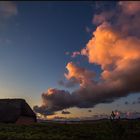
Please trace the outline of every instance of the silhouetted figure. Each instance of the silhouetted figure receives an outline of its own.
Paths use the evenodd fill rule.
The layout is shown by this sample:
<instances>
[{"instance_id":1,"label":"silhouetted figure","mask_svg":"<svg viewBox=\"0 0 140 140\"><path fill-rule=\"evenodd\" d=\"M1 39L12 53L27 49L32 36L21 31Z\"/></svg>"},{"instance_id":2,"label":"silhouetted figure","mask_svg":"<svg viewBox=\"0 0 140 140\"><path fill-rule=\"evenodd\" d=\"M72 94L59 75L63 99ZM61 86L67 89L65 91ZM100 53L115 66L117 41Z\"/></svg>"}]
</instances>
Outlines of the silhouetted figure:
<instances>
[{"instance_id":1,"label":"silhouetted figure","mask_svg":"<svg viewBox=\"0 0 140 140\"><path fill-rule=\"evenodd\" d=\"M114 120L116 116L113 110L110 116L110 120Z\"/></svg>"},{"instance_id":2,"label":"silhouetted figure","mask_svg":"<svg viewBox=\"0 0 140 140\"><path fill-rule=\"evenodd\" d=\"M120 120L121 119L119 115L118 120Z\"/></svg>"}]
</instances>

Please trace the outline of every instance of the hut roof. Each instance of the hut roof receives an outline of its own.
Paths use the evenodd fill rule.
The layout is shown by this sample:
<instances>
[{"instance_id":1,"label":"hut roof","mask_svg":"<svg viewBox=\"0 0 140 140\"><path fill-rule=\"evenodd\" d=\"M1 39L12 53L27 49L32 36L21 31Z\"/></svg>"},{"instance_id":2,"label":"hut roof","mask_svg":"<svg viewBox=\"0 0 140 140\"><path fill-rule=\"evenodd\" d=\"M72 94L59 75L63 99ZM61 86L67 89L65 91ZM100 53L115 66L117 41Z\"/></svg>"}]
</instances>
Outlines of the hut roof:
<instances>
[{"instance_id":1,"label":"hut roof","mask_svg":"<svg viewBox=\"0 0 140 140\"><path fill-rule=\"evenodd\" d=\"M35 119L36 122L36 116L32 109L30 107L26 102L24 99L0 99L0 122L11 123L12 123L16 122L19 117L22 116L31 117Z\"/></svg>"}]
</instances>

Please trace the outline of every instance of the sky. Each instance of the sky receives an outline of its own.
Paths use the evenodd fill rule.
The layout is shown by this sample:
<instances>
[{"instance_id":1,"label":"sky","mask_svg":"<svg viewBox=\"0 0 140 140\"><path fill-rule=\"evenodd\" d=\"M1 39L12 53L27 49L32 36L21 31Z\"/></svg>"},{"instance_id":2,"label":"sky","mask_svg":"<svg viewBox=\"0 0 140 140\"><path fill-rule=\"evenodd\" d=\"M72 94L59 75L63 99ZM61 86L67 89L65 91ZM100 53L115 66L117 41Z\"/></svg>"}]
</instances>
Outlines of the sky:
<instances>
[{"instance_id":1,"label":"sky","mask_svg":"<svg viewBox=\"0 0 140 140\"><path fill-rule=\"evenodd\" d=\"M136 1L132 2L93 2L89 1L79 2L50 1L22 2L19 1L15 2L7 1L5 2L0 2L0 86L0 98L24 98L34 110L37 114L40 117L61 119L65 117L70 118L86 118L91 119L100 117L104 117L109 114L114 110L122 115L126 113L127 116L136 116L140 117L140 111L139 107L140 103L140 85L139 87L140 79L139 73L140 65L140 38L139 26L140 22L139 18L140 14L140 2Z\"/></svg>"}]
</instances>

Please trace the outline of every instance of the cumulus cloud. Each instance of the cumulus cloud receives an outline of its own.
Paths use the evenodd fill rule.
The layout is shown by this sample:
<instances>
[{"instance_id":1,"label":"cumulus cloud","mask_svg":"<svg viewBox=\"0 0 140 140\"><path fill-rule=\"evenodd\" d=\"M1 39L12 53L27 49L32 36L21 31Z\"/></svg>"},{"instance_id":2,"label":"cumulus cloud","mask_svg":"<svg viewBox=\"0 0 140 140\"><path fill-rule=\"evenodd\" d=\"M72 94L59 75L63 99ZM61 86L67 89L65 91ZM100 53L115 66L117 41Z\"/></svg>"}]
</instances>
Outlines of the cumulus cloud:
<instances>
[{"instance_id":1,"label":"cumulus cloud","mask_svg":"<svg viewBox=\"0 0 140 140\"><path fill-rule=\"evenodd\" d=\"M133 105L137 103L135 102L134 100L132 103Z\"/></svg>"},{"instance_id":2,"label":"cumulus cloud","mask_svg":"<svg viewBox=\"0 0 140 140\"><path fill-rule=\"evenodd\" d=\"M140 100L136 102L138 103L139 104L140 104Z\"/></svg>"},{"instance_id":3,"label":"cumulus cloud","mask_svg":"<svg viewBox=\"0 0 140 140\"><path fill-rule=\"evenodd\" d=\"M88 112L92 112L92 110L88 110Z\"/></svg>"},{"instance_id":4,"label":"cumulus cloud","mask_svg":"<svg viewBox=\"0 0 140 140\"><path fill-rule=\"evenodd\" d=\"M86 25L85 30L88 34L89 33L91 32L91 29L87 26Z\"/></svg>"},{"instance_id":5,"label":"cumulus cloud","mask_svg":"<svg viewBox=\"0 0 140 140\"><path fill-rule=\"evenodd\" d=\"M80 55L80 52L76 51L72 53L71 57L74 58L79 55Z\"/></svg>"},{"instance_id":6,"label":"cumulus cloud","mask_svg":"<svg viewBox=\"0 0 140 140\"><path fill-rule=\"evenodd\" d=\"M108 12L110 11L106 12L107 11L104 12L103 12L99 14L95 14L93 18L93 22L92 20L93 24L96 24L97 25L102 23L108 20L112 17L114 13L112 12Z\"/></svg>"},{"instance_id":7,"label":"cumulus cloud","mask_svg":"<svg viewBox=\"0 0 140 140\"><path fill-rule=\"evenodd\" d=\"M133 105L138 104L140 104L140 97L138 98L136 98L138 99L132 102Z\"/></svg>"},{"instance_id":8,"label":"cumulus cloud","mask_svg":"<svg viewBox=\"0 0 140 140\"><path fill-rule=\"evenodd\" d=\"M15 2L11 1L0 1L0 30L2 31L6 30L4 29L7 28L9 20L13 17L17 15L18 13L17 4L16 6ZM7 38L1 36L1 40L4 40L2 41L4 42L0 41L0 44L1 42L4 43L8 44L11 43L11 42L12 41Z\"/></svg>"},{"instance_id":9,"label":"cumulus cloud","mask_svg":"<svg viewBox=\"0 0 140 140\"><path fill-rule=\"evenodd\" d=\"M78 83L76 79L75 78L71 78L70 80L66 82L62 80L60 80L59 79L58 84L67 88L72 88L76 86L77 84L78 86Z\"/></svg>"},{"instance_id":10,"label":"cumulus cloud","mask_svg":"<svg viewBox=\"0 0 140 140\"><path fill-rule=\"evenodd\" d=\"M0 18L5 18L6 19L12 16L18 15L17 14L18 12L17 7L15 3L11 1L1 1L0 4Z\"/></svg>"},{"instance_id":11,"label":"cumulus cloud","mask_svg":"<svg viewBox=\"0 0 140 140\"><path fill-rule=\"evenodd\" d=\"M70 80L75 79L75 81L76 81L81 85L79 86L85 87L90 85L94 83L93 79L95 76L95 72L87 70L84 68L79 67L72 62L69 62L66 67L68 71L69 72L64 74L66 78L66 79Z\"/></svg>"},{"instance_id":12,"label":"cumulus cloud","mask_svg":"<svg viewBox=\"0 0 140 140\"><path fill-rule=\"evenodd\" d=\"M86 108L93 107L100 103L108 103L112 102L117 99L128 95L132 93L140 92L140 85L139 87L140 79L139 73L140 67L140 41L139 36L140 38L139 26L140 21L139 16L140 12L138 9L133 11L128 8L127 13L129 12L132 14L126 14L126 11L124 11L124 7L129 7L129 3L118 3L117 15L115 11L111 16L103 15L106 17L102 20L100 20L99 24L96 29L93 33L92 37L87 44L86 47L81 50L80 54L88 58L88 62L93 65L98 65L101 67L102 71L99 77L99 81L95 81L96 75L94 71L88 70L77 65L72 62L69 62L66 67L67 71L64 75L68 81L73 79L79 84L79 88L71 93L67 91L55 89L53 88L42 94L43 105L39 106L41 107L37 106L38 109L43 107L46 111L50 111L54 112L60 110L72 107ZM115 17L115 22L112 22L108 19L113 17ZM134 1L132 5L136 5Z\"/></svg>"},{"instance_id":13,"label":"cumulus cloud","mask_svg":"<svg viewBox=\"0 0 140 140\"><path fill-rule=\"evenodd\" d=\"M63 111L60 113L65 114L71 114L71 112L67 111Z\"/></svg>"},{"instance_id":14,"label":"cumulus cloud","mask_svg":"<svg viewBox=\"0 0 140 140\"><path fill-rule=\"evenodd\" d=\"M138 1L120 1L119 4L121 6L122 10L125 14L132 15L137 13L140 12L140 2Z\"/></svg>"},{"instance_id":15,"label":"cumulus cloud","mask_svg":"<svg viewBox=\"0 0 140 140\"><path fill-rule=\"evenodd\" d=\"M70 54L67 50L67 52L65 52L65 55L69 55Z\"/></svg>"},{"instance_id":16,"label":"cumulus cloud","mask_svg":"<svg viewBox=\"0 0 140 140\"><path fill-rule=\"evenodd\" d=\"M116 66L116 67L122 63L126 62L130 60L135 60L139 58L140 50L139 46L140 40L137 38L132 36L128 36L126 37L119 33L118 31L114 30L110 24L105 22L106 23L104 23L97 27L96 31L93 34L93 35L92 39L88 42L87 46L82 51L84 50L85 53L83 54L86 55L88 57L89 63L94 63L100 65L101 65L102 69L108 69L112 67L112 68Z\"/></svg>"},{"instance_id":17,"label":"cumulus cloud","mask_svg":"<svg viewBox=\"0 0 140 140\"><path fill-rule=\"evenodd\" d=\"M33 108L36 113L40 113L40 114L45 116L50 115L54 115L54 112L51 110L47 109L47 106L43 105L42 106L38 107L40 106L34 106Z\"/></svg>"},{"instance_id":18,"label":"cumulus cloud","mask_svg":"<svg viewBox=\"0 0 140 140\"><path fill-rule=\"evenodd\" d=\"M67 118L64 117L56 116L52 119L55 120L65 120Z\"/></svg>"},{"instance_id":19,"label":"cumulus cloud","mask_svg":"<svg viewBox=\"0 0 140 140\"><path fill-rule=\"evenodd\" d=\"M68 108L75 105L76 99L73 98L71 94L67 91L55 89L53 88L49 88L46 92L42 93L42 105L40 106L35 106L34 108L35 112L42 114L51 115L47 113L50 112L53 114L53 112L57 111L62 110L65 108Z\"/></svg>"},{"instance_id":20,"label":"cumulus cloud","mask_svg":"<svg viewBox=\"0 0 140 140\"><path fill-rule=\"evenodd\" d=\"M131 104L131 105L140 104L140 97L137 98L137 99L131 102L126 101L125 103L126 105Z\"/></svg>"},{"instance_id":21,"label":"cumulus cloud","mask_svg":"<svg viewBox=\"0 0 140 140\"><path fill-rule=\"evenodd\" d=\"M125 101L125 105L128 105L130 103L127 101Z\"/></svg>"}]
</instances>

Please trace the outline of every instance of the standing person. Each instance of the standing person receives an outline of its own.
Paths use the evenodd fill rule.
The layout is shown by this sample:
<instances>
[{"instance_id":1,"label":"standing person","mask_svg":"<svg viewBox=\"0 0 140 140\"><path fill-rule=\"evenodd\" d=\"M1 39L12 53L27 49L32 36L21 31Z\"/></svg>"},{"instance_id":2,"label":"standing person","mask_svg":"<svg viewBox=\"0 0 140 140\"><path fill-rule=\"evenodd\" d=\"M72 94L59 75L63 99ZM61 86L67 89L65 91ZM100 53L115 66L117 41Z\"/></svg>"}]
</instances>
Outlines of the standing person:
<instances>
[{"instance_id":1,"label":"standing person","mask_svg":"<svg viewBox=\"0 0 140 140\"><path fill-rule=\"evenodd\" d=\"M110 119L113 120L114 120L116 116L114 112L113 110L110 116Z\"/></svg>"}]
</instances>

